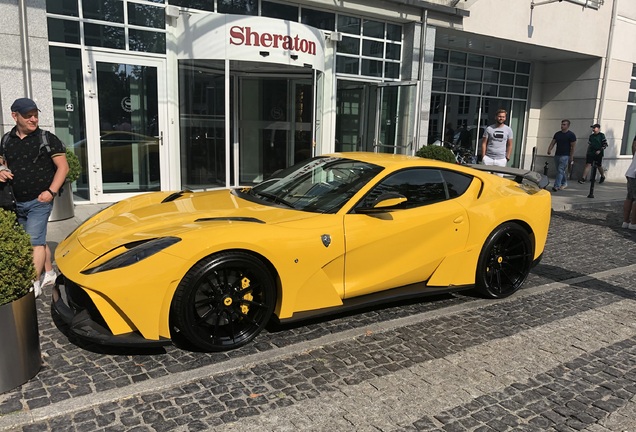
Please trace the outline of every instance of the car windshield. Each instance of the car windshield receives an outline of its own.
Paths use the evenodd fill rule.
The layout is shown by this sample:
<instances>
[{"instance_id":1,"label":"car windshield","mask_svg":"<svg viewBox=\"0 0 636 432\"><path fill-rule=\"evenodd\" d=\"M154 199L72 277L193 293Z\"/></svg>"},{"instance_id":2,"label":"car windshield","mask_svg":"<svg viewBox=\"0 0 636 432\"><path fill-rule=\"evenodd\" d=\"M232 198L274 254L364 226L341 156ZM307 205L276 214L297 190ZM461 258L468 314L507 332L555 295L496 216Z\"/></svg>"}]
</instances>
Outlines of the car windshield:
<instances>
[{"instance_id":1,"label":"car windshield","mask_svg":"<svg viewBox=\"0 0 636 432\"><path fill-rule=\"evenodd\" d=\"M274 203L298 210L320 213L333 213L338 211L350 198L383 169L382 167L372 164L354 160L335 157L317 157L286 169L276 174L271 178L250 189L240 191L258 199Z\"/></svg>"}]
</instances>

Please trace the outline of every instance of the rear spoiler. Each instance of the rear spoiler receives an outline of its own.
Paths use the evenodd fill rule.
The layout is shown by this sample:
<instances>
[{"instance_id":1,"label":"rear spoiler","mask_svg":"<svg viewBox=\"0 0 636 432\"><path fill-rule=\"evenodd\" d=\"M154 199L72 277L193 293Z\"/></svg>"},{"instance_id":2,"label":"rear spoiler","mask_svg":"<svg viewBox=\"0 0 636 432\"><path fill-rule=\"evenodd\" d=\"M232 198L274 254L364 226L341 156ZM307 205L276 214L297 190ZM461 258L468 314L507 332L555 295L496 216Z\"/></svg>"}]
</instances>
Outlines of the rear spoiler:
<instances>
[{"instance_id":1,"label":"rear spoiler","mask_svg":"<svg viewBox=\"0 0 636 432\"><path fill-rule=\"evenodd\" d=\"M514 179L514 181L521 184L525 181L533 183L541 189L545 189L549 185L549 181L548 177L537 172L525 169L478 164L468 164L471 168L496 174L502 174L508 178Z\"/></svg>"}]
</instances>

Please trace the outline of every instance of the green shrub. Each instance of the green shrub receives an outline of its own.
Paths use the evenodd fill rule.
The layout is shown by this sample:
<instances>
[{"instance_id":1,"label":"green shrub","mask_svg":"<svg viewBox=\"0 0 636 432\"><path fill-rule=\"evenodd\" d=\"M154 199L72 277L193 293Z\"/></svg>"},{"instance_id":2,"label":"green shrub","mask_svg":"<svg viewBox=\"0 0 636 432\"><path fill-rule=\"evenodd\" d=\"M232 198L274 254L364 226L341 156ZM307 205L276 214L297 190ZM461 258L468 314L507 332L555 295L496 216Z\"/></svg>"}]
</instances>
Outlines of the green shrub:
<instances>
[{"instance_id":1,"label":"green shrub","mask_svg":"<svg viewBox=\"0 0 636 432\"><path fill-rule=\"evenodd\" d=\"M455 156L451 150L447 148L442 146L437 146L429 145L421 148L416 152L416 156L432 159L438 160L451 163L456 163Z\"/></svg>"},{"instance_id":2,"label":"green shrub","mask_svg":"<svg viewBox=\"0 0 636 432\"><path fill-rule=\"evenodd\" d=\"M67 180L71 182L76 181L79 177L81 173L81 164L76 154L67 149L66 152L66 156L69 166L69 171L67 175Z\"/></svg>"},{"instance_id":3,"label":"green shrub","mask_svg":"<svg viewBox=\"0 0 636 432\"><path fill-rule=\"evenodd\" d=\"M29 236L17 222L15 214L13 212L0 209L0 305L4 305L20 298L28 293L36 276L33 260L32 249Z\"/></svg>"}]
</instances>

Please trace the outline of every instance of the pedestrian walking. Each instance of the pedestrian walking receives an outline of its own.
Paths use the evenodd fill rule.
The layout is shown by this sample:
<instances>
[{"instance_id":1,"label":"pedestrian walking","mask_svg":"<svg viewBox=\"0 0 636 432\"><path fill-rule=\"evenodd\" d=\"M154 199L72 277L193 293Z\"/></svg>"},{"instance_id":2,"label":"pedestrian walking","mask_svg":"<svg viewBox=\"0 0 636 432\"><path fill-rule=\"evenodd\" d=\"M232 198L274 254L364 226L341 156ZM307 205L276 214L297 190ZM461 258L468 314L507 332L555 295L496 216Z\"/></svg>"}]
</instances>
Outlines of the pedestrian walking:
<instances>
[{"instance_id":1,"label":"pedestrian walking","mask_svg":"<svg viewBox=\"0 0 636 432\"><path fill-rule=\"evenodd\" d=\"M506 166L511 157L513 142L513 133L511 128L505 124L507 113L504 109L499 109L496 113L496 123L487 127L484 132L481 145L482 164L487 165L502 166Z\"/></svg>"},{"instance_id":2,"label":"pedestrian walking","mask_svg":"<svg viewBox=\"0 0 636 432\"><path fill-rule=\"evenodd\" d=\"M626 172L627 186L627 196L624 202L623 211L623 221L622 228L627 228L632 230L636 230L636 137L635 135L632 145L632 150L633 158L631 163Z\"/></svg>"},{"instance_id":3,"label":"pedestrian walking","mask_svg":"<svg viewBox=\"0 0 636 432\"><path fill-rule=\"evenodd\" d=\"M602 161L604 154L604 149L606 149L608 145L605 135L600 130L600 124L596 123L596 124L591 125L592 133L589 137L588 146L586 153L586 163L582 177L577 181L581 184L585 183L588 174L591 166L595 164L601 176L599 181L599 185L605 181L604 170L602 166Z\"/></svg>"},{"instance_id":4,"label":"pedestrian walking","mask_svg":"<svg viewBox=\"0 0 636 432\"><path fill-rule=\"evenodd\" d=\"M566 173L568 165L573 162L574 152L577 138L573 132L569 130L570 125L570 121L566 119L561 121L561 130L555 133L549 145L547 153L549 156L553 148L556 147L554 159L557 172L554 185L551 189L556 192L567 188L567 177Z\"/></svg>"},{"instance_id":5,"label":"pedestrian walking","mask_svg":"<svg viewBox=\"0 0 636 432\"><path fill-rule=\"evenodd\" d=\"M4 158L8 169L0 171L0 181L13 180L13 189L16 201L16 212L18 221L29 235L33 249L33 259L37 276L33 288L37 297L41 292L43 283L49 285L53 276L44 274L45 270L52 267L50 260L51 253L46 243L47 225L54 199L64 183L69 170L64 144L53 134L39 128L39 110L35 102L28 98L20 98L15 100L11 107L11 115L16 123L12 130L3 136L0 146L0 153Z\"/></svg>"}]
</instances>

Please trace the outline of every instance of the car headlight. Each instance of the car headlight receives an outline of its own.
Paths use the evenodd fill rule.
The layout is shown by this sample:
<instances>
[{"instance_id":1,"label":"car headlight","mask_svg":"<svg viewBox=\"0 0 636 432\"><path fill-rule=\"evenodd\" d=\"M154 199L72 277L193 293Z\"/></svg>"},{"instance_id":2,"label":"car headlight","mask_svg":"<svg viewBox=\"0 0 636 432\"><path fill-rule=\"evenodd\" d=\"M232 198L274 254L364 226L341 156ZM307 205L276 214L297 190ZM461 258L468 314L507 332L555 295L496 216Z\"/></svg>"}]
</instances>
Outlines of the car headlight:
<instances>
[{"instance_id":1,"label":"car headlight","mask_svg":"<svg viewBox=\"0 0 636 432\"><path fill-rule=\"evenodd\" d=\"M137 263L155 254L182 240L177 237L163 237L144 242L140 244L135 243L129 250L95 267L82 271L83 274L92 274L124 267Z\"/></svg>"}]
</instances>

